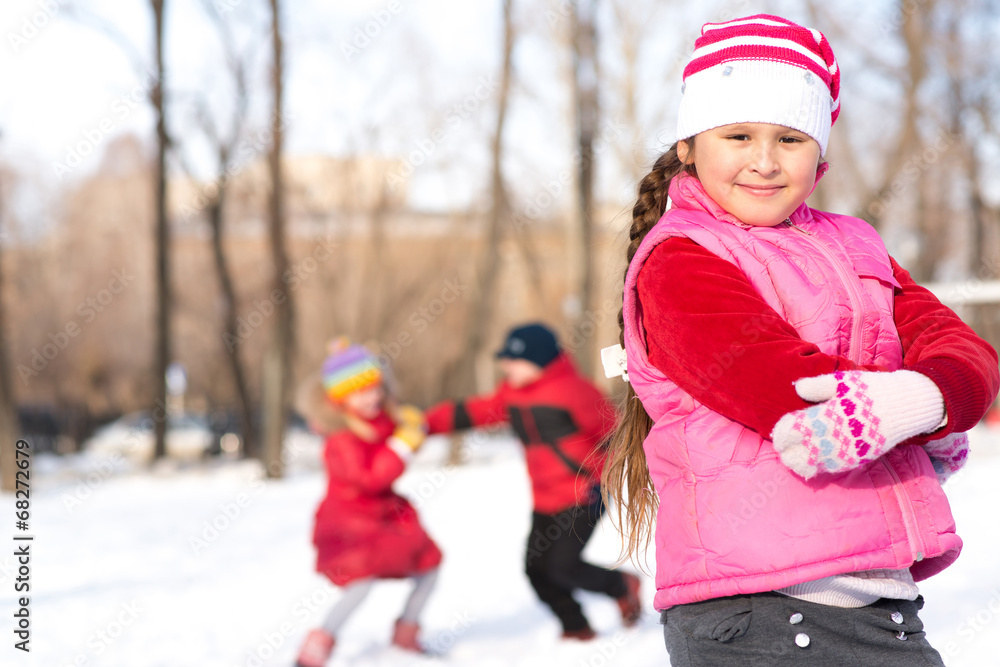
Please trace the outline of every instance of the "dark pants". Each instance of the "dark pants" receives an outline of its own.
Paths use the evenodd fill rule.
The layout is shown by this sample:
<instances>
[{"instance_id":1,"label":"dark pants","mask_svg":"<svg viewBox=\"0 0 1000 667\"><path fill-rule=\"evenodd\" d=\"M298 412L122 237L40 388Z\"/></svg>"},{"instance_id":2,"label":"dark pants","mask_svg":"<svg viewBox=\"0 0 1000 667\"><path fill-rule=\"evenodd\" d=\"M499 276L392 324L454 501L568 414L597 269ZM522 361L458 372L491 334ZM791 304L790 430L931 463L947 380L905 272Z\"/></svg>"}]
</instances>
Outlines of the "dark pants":
<instances>
[{"instance_id":1,"label":"dark pants","mask_svg":"<svg viewBox=\"0 0 1000 667\"><path fill-rule=\"evenodd\" d=\"M927 642L917 611L924 605L922 597L914 601L882 599L862 608L844 608L812 603L771 592L740 595L675 606L663 612L661 616L670 663L674 667L800 667L806 665L810 667L945 667L941 657Z\"/></svg>"},{"instance_id":2,"label":"dark pants","mask_svg":"<svg viewBox=\"0 0 1000 667\"><path fill-rule=\"evenodd\" d=\"M540 600L550 607L562 624L564 632L574 632L590 626L571 592L575 589L604 593L616 599L627 592L621 572L592 565L581 560L580 555L605 509L598 494L597 500L588 507L578 506L554 515L534 513L532 527L527 544L526 573Z\"/></svg>"}]
</instances>

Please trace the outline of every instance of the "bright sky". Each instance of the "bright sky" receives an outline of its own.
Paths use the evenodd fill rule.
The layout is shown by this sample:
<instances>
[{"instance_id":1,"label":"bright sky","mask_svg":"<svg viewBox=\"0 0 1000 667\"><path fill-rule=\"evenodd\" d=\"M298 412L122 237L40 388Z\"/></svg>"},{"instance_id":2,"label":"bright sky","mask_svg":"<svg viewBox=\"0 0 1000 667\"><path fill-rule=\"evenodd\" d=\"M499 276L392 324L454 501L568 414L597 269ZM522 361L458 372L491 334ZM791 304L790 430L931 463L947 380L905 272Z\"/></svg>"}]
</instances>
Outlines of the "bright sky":
<instances>
[{"instance_id":1,"label":"bright sky","mask_svg":"<svg viewBox=\"0 0 1000 667\"><path fill-rule=\"evenodd\" d=\"M499 71L500 0L282 0L285 8L287 152L341 155L354 151L399 156L427 153L424 166L416 171L410 186L411 204L429 209L468 205L484 188L494 101L479 97ZM0 160L37 172L54 188L95 169L108 136L131 131L151 142L154 115L142 99L147 76L133 66L122 47L78 17L74 5L116 27L148 69L151 58L152 15L145 0L4 0L0 13L0 82L6 94L0 97ZM565 75L568 54L551 27L563 28L570 0L515 1L515 16L524 32L515 52L517 83L509 114L507 171L522 201L530 201L566 169L572 154L572 126ZM256 127L264 126L270 104L267 0L167 0L168 87L173 100L168 123L207 178L214 174L193 129L195 100L204 99L215 109L226 109L231 97L218 39L206 12L218 12L256 58L252 84ZM773 10L801 20L801 7L790 0L722 0L693 3L683 0L636 0L633 6L650 14L640 56L640 136L620 138L635 143L633 154L599 161L601 197L625 202L634 195L634 182L609 172L632 160L647 166L673 139L673 115L679 95L678 58L686 58L701 22ZM614 36L603 36L607 105L602 111L605 132L618 132L613 86L617 79ZM56 163L81 162L64 180L55 178ZM453 124L456 103L473 106ZM441 141L427 143L436 128L445 131ZM870 2L865 26L876 30ZM860 6L856 0L840 0L838 6ZM847 113L858 109L846 98Z\"/></svg>"},{"instance_id":2,"label":"bright sky","mask_svg":"<svg viewBox=\"0 0 1000 667\"><path fill-rule=\"evenodd\" d=\"M445 138L433 145L424 168L416 171L409 193L414 205L434 208L466 205L482 190L494 107L490 93L499 69L500 0L285 0L287 149L291 153L379 152L395 156L415 154L436 129L444 130ZM9 94L0 98L0 158L34 170L56 183L55 164L82 161L68 179L84 175L99 163L101 148L76 158L104 135L132 131L149 140L152 136L153 116L147 104L130 102L128 96L142 97L146 77L132 65L120 45L93 28L72 9L77 6L115 26L147 64L151 59L151 14L145 1L81 0L5 0L0 12L0 78ZM570 0L515 2L517 20L524 29L513 59L519 80L509 113L510 169L515 179L534 187L560 176L573 152L565 72L568 53L551 28L565 29ZM231 98L216 35L205 15L204 0L168 0L167 37L168 86L174 101L169 118L170 128L203 158L190 134L193 97L208 95L213 106L224 108ZM266 34L268 15L266 0L209 0L248 45L248 26L257 26L255 101L257 127L263 125L269 103L269 83L263 79L271 56ZM676 48L677 35L651 42L645 61L653 67ZM687 2L664 0L656 4L675 7L674 19L692 13ZM605 120L613 132L615 119L610 112ZM456 104L466 106L454 123ZM658 143L657 133L650 133L649 144Z\"/></svg>"},{"instance_id":3,"label":"bright sky","mask_svg":"<svg viewBox=\"0 0 1000 667\"><path fill-rule=\"evenodd\" d=\"M108 0L5 0L0 11L0 78L7 94L0 98L0 151L7 160L32 165L54 177L54 162L66 163L72 148L79 154L104 136L130 131L149 136L154 116L142 98L149 78L132 66L122 47L74 15L71 1L111 24L133 44L136 53L150 63L152 18L145 2L112 2ZM453 73L458 82L489 74L496 68L485 45L495 39L493 4L453 0L356 0L333 2L285 2L286 70L289 74L285 104L290 119L287 148L291 153L342 153L352 142L345 126L357 130L369 109L384 113L385 105L374 105L373 73L381 73L387 82L398 65L386 59L400 51L397 41L418 35L435 61L460 63ZM181 133L192 95L219 90L225 85L225 73L220 71L218 41L199 0L168 0L167 37L168 84L175 95L174 132ZM256 106L264 114L270 92L264 80L271 47L264 32L268 16L264 0L211 0L224 18L239 26L258 26ZM99 159L100 147L84 157L79 174L94 166ZM396 81L386 95L399 94L408 82ZM351 46L350 61L345 53L345 45ZM370 33L358 39L358 30Z\"/></svg>"}]
</instances>

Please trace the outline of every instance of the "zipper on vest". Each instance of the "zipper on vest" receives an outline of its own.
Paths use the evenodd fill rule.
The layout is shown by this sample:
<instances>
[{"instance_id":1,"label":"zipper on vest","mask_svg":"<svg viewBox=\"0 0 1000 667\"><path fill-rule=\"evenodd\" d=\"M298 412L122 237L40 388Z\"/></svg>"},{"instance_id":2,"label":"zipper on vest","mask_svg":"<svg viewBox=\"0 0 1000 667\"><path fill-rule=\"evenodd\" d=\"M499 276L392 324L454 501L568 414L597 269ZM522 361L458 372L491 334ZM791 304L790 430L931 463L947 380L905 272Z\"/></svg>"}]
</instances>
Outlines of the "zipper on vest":
<instances>
[{"instance_id":1,"label":"zipper on vest","mask_svg":"<svg viewBox=\"0 0 1000 667\"><path fill-rule=\"evenodd\" d=\"M837 257L808 231L796 225L788 218L785 222L792 229L802 234L805 239L822 253L832 265L846 288L852 309L852 330L849 348L849 359L855 363L860 363L860 349L863 321L861 316L862 308L862 300L858 291L852 280L853 274L849 274Z\"/></svg>"},{"instance_id":2,"label":"zipper on vest","mask_svg":"<svg viewBox=\"0 0 1000 667\"><path fill-rule=\"evenodd\" d=\"M897 473L884 455L880 460L892 477L894 482L893 488L899 503L905 530L911 549L911 554L916 562L924 559L925 547L916 526L916 514L909 496L903 488L902 482Z\"/></svg>"}]
</instances>

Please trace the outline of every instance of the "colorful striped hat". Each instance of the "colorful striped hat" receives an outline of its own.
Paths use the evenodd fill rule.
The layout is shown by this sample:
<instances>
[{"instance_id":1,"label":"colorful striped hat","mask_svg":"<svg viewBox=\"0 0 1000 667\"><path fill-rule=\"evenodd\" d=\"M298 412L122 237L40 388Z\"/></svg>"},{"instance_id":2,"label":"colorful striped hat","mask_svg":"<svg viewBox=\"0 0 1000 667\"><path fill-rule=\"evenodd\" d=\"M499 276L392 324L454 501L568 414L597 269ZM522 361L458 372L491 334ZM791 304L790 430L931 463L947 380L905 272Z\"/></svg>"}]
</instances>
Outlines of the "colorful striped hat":
<instances>
[{"instance_id":1,"label":"colorful striped hat","mask_svg":"<svg viewBox=\"0 0 1000 667\"><path fill-rule=\"evenodd\" d=\"M341 337L329 344L329 354L322 366L322 383L327 396L331 401L340 402L351 393L379 385L382 381L382 372L377 359L368 349L360 345L350 344L349 339Z\"/></svg>"},{"instance_id":2,"label":"colorful striped hat","mask_svg":"<svg viewBox=\"0 0 1000 667\"><path fill-rule=\"evenodd\" d=\"M830 131L840 111L840 72L830 44L820 31L803 27L779 17L759 14L722 23L706 23L695 43L695 51L683 74L682 98L678 119L677 140L686 139L706 130L729 124L757 122L786 126L803 132L816 140L825 155Z\"/></svg>"}]
</instances>

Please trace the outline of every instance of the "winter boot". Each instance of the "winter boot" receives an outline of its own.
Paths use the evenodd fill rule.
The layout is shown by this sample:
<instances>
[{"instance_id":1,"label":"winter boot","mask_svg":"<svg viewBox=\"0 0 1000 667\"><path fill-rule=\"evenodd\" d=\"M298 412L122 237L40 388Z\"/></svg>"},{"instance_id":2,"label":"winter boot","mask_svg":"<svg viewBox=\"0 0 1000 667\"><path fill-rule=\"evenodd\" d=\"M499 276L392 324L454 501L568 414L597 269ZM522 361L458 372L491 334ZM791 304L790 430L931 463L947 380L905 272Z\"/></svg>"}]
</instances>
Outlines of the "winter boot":
<instances>
[{"instance_id":1,"label":"winter boot","mask_svg":"<svg viewBox=\"0 0 1000 667\"><path fill-rule=\"evenodd\" d=\"M295 667L324 667L333 651L335 642L334 638L321 629L313 629L308 633L299 653Z\"/></svg>"},{"instance_id":2,"label":"winter boot","mask_svg":"<svg viewBox=\"0 0 1000 667\"><path fill-rule=\"evenodd\" d=\"M418 623L402 619L398 619L395 624L392 640L392 645L405 650L418 653L427 653L426 649L418 642L417 638L420 628Z\"/></svg>"},{"instance_id":3,"label":"winter boot","mask_svg":"<svg viewBox=\"0 0 1000 667\"><path fill-rule=\"evenodd\" d=\"M624 626L631 627L637 623L641 615L641 604L639 595L641 582L639 578L627 572L622 572L626 590L625 594L618 598L617 601L621 614Z\"/></svg>"},{"instance_id":4,"label":"winter boot","mask_svg":"<svg viewBox=\"0 0 1000 667\"><path fill-rule=\"evenodd\" d=\"M583 628L576 630L564 630L562 634L562 639L571 639L581 641L588 641L596 637L596 632L587 624Z\"/></svg>"}]
</instances>

